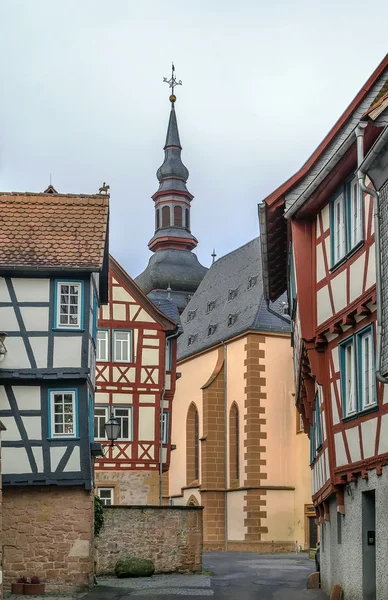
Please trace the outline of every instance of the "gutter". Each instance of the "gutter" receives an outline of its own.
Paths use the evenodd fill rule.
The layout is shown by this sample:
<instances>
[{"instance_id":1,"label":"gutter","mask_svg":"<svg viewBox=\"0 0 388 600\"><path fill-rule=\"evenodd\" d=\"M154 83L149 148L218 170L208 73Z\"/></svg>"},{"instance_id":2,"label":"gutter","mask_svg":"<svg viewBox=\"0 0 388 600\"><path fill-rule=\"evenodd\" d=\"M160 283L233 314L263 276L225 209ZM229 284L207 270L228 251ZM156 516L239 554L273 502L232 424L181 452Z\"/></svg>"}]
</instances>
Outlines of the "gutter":
<instances>
[{"instance_id":1,"label":"gutter","mask_svg":"<svg viewBox=\"0 0 388 600\"><path fill-rule=\"evenodd\" d=\"M269 252L268 251L268 241L267 218L267 206L264 200L262 203L258 205L258 212L260 228L260 236L261 254L262 270L263 292L264 297L266 301L270 299L270 295L268 259Z\"/></svg>"},{"instance_id":2,"label":"gutter","mask_svg":"<svg viewBox=\"0 0 388 600\"><path fill-rule=\"evenodd\" d=\"M388 379L381 374L382 319L382 308L381 275L380 216L379 192L365 185L365 181L367 173L373 162L388 141L388 125L382 133L369 152L365 160L363 160L363 148L359 156L358 181L362 191L371 195L374 200L374 216L375 238L376 285L377 318L376 333L376 376L379 381L384 384L388 384ZM357 147L362 146L358 139L363 137L363 129L361 124L356 130L357 140Z\"/></svg>"},{"instance_id":3,"label":"gutter","mask_svg":"<svg viewBox=\"0 0 388 600\"><path fill-rule=\"evenodd\" d=\"M159 444L159 505L162 506L163 501L162 486L163 464L163 440L162 435L164 399L166 390L166 383L167 367L166 352L168 348L168 342L173 339L178 337L182 332L178 326L177 329L172 335L166 336L165 345L165 354L164 369L163 388L160 403L160 421ZM172 412L169 414L172 415Z\"/></svg>"}]
</instances>

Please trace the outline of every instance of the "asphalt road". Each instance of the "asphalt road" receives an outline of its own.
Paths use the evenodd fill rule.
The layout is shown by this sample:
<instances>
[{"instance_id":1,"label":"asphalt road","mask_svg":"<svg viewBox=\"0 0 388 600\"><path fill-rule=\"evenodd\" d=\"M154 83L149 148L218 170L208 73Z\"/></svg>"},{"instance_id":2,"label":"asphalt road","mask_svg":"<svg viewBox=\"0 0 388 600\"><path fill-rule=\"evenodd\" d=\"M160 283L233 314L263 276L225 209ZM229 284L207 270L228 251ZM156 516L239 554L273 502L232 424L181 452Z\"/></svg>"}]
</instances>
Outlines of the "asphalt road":
<instances>
[{"instance_id":1,"label":"asphalt road","mask_svg":"<svg viewBox=\"0 0 388 600\"><path fill-rule=\"evenodd\" d=\"M326 594L319 590L306 590L307 578L314 569L314 564L305 554L273 555L264 555L249 553L208 553L203 556L204 575L161 575L150 578L125 580L100 580L98 586L83 599L86 600L133 600L137 599L167 600L182 596L189 600L201 598L211 598L218 600L327 600Z\"/></svg>"}]
</instances>

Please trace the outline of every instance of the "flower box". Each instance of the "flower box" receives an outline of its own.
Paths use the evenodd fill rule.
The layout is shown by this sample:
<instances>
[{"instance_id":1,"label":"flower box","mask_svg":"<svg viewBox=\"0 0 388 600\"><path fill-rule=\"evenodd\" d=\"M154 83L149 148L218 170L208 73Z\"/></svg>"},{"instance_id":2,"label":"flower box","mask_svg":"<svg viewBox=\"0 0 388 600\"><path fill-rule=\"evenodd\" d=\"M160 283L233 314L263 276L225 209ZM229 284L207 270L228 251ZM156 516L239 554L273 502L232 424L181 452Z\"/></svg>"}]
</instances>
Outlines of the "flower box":
<instances>
[{"instance_id":1,"label":"flower box","mask_svg":"<svg viewBox=\"0 0 388 600\"><path fill-rule=\"evenodd\" d=\"M45 591L45 584L43 583L25 583L24 586L24 595L33 595L37 596L40 595L44 595Z\"/></svg>"}]
</instances>

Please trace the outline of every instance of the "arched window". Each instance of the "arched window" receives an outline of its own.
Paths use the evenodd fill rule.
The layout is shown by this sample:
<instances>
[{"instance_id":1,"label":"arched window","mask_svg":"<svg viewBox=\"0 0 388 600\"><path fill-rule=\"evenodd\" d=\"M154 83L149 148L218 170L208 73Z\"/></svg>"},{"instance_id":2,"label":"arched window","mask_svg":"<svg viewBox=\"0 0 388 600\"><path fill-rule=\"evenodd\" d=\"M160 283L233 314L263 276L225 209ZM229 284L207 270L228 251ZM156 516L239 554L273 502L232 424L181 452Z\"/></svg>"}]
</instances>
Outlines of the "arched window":
<instances>
[{"instance_id":1,"label":"arched window","mask_svg":"<svg viewBox=\"0 0 388 600\"><path fill-rule=\"evenodd\" d=\"M185 211L185 227L188 229L190 229L190 212L188 208L186 208Z\"/></svg>"},{"instance_id":2,"label":"arched window","mask_svg":"<svg viewBox=\"0 0 388 600\"><path fill-rule=\"evenodd\" d=\"M194 403L192 403L189 408L187 415L186 428L186 475L187 485L190 485L194 481L199 480L199 420L198 411Z\"/></svg>"},{"instance_id":3,"label":"arched window","mask_svg":"<svg viewBox=\"0 0 388 600\"><path fill-rule=\"evenodd\" d=\"M170 207L168 206L163 206L162 211L162 227L169 227L170 225Z\"/></svg>"},{"instance_id":4,"label":"arched window","mask_svg":"<svg viewBox=\"0 0 388 600\"><path fill-rule=\"evenodd\" d=\"M187 503L187 506L199 506L199 503L197 499L194 495L191 495Z\"/></svg>"},{"instance_id":5,"label":"arched window","mask_svg":"<svg viewBox=\"0 0 388 600\"><path fill-rule=\"evenodd\" d=\"M182 227L182 207L180 206L174 206L174 225L177 226Z\"/></svg>"},{"instance_id":6,"label":"arched window","mask_svg":"<svg viewBox=\"0 0 388 600\"><path fill-rule=\"evenodd\" d=\"M156 221L155 226L156 230L158 230L160 226L160 220L159 209L156 209Z\"/></svg>"},{"instance_id":7,"label":"arched window","mask_svg":"<svg viewBox=\"0 0 388 600\"><path fill-rule=\"evenodd\" d=\"M230 485L234 482L239 481L239 412L237 404L234 402L230 410L229 419L229 454L230 476Z\"/></svg>"}]
</instances>

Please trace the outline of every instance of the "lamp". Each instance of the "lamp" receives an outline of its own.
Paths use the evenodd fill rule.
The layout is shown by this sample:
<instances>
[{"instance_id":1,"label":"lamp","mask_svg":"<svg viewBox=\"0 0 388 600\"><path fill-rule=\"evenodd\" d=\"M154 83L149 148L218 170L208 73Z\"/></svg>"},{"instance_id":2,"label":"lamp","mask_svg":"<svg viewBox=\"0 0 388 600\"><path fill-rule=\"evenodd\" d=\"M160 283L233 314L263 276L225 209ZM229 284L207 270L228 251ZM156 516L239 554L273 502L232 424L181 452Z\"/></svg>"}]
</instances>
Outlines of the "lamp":
<instances>
[{"instance_id":1,"label":"lamp","mask_svg":"<svg viewBox=\"0 0 388 600\"><path fill-rule=\"evenodd\" d=\"M6 352L7 354L7 350L4 341L5 343L5 338L7 337L7 333L3 332L0 332L0 363L5 357Z\"/></svg>"},{"instance_id":2,"label":"lamp","mask_svg":"<svg viewBox=\"0 0 388 600\"><path fill-rule=\"evenodd\" d=\"M121 431L121 426L120 421L116 419L112 413L110 419L106 422L104 426L107 439L111 442L110 446L113 447L115 441L119 438Z\"/></svg>"}]
</instances>

